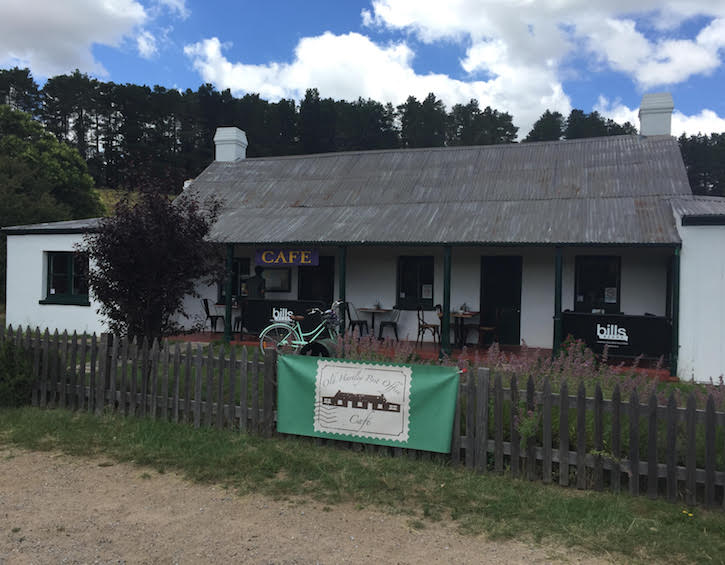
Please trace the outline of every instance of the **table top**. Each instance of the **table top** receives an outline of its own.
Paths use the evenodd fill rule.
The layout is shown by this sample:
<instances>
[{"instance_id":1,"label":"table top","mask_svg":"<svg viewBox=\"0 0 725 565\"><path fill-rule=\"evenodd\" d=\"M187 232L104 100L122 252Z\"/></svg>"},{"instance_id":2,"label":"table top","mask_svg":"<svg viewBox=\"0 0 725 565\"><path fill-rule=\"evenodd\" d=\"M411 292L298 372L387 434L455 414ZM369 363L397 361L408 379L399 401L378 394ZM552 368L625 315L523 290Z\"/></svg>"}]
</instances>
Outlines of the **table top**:
<instances>
[{"instance_id":1,"label":"table top","mask_svg":"<svg viewBox=\"0 0 725 565\"><path fill-rule=\"evenodd\" d=\"M457 311L452 311L451 314L452 317L466 318L470 318L479 315L479 312L475 312L469 311L465 312Z\"/></svg>"},{"instance_id":2,"label":"table top","mask_svg":"<svg viewBox=\"0 0 725 565\"><path fill-rule=\"evenodd\" d=\"M371 313L382 313L391 312L392 310L393 309L379 308L368 307L364 307L362 308L358 308L359 311Z\"/></svg>"}]
</instances>

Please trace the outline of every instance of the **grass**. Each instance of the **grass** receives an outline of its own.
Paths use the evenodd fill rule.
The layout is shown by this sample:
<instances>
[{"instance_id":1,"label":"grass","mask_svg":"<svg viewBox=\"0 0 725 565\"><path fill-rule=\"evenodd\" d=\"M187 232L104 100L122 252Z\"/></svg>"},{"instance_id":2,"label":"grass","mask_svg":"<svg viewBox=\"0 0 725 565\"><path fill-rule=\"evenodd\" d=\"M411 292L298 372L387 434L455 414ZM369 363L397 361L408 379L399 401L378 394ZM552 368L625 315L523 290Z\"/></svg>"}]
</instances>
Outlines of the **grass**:
<instances>
[{"instance_id":1,"label":"grass","mask_svg":"<svg viewBox=\"0 0 725 565\"><path fill-rule=\"evenodd\" d=\"M725 513L685 508L681 506L629 496L566 490L558 487L490 475L477 475L439 460L426 461L387 457L320 446L305 438L263 438L227 431L192 427L142 419L125 419L108 415L99 417L59 410L19 409L0 409L0 444L36 450L57 450L72 455L102 457L104 461L131 462L160 472L177 470L193 481L223 484L241 493L256 492L279 498L302 496L316 499L331 507L341 501L407 515L412 528L423 529L428 521L455 520L461 531L500 539L513 538L574 546L602 555L611 555L625 562L725 562Z\"/></svg>"}]
</instances>

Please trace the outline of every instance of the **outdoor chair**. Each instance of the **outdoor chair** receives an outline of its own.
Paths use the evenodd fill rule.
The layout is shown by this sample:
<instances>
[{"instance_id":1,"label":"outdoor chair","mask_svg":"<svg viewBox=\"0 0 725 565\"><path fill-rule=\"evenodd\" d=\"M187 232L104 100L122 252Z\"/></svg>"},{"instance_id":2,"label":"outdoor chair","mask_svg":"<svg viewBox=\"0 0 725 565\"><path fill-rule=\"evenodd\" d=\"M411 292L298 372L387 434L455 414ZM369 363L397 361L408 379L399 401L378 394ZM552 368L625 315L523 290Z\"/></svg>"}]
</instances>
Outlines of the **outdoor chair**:
<instances>
[{"instance_id":1,"label":"outdoor chair","mask_svg":"<svg viewBox=\"0 0 725 565\"><path fill-rule=\"evenodd\" d=\"M358 327L361 338L363 329L364 327L366 334L369 334L368 325L367 320L360 318L360 315L358 311L351 302L346 302L347 317L349 322L348 329L352 329L353 333L356 326ZM353 318L353 312L355 316Z\"/></svg>"},{"instance_id":2,"label":"outdoor chair","mask_svg":"<svg viewBox=\"0 0 725 565\"><path fill-rule=\"evenodd\" d=\"M216 332L217 323L220 319L222 322L222 326L224 326L225 320L224 316L216 313L211 313L210 309L209 300L205 298L201 300L206 317L205 324L207 320L210 322L210 329L215 332Z\"/></svg>"},{"instance_id":3,"label":"outdoor chair","mask_svg":"<svg viewBox=\"0 0 725 565\"><path fill-rule=\"evenodd\" d=\"M430 332L433 338L433 344L440 343L440 323L436 324L427 322L425 319L425 314L422 306L418 304L417 311L418 329L416 341L416 346L418 343L422 343L426 332ZM439 305L436 305L436 311L440 320L442 313Z\"/></svg>"},{"instance_id":4,"label":"outdoor chair","mask_svg":"<svg viewBox=\"0 0 725 565\"><path fill-rule=\"evenodd\" d=\"M396 341L399 341L398 332L398 322L400 315L400 311L397 307L393 307L390 317L386 320L382 320L379 324L379 333L378 338L383 340L383 332L384 328L389 327L393 330L395 337Z\"/></svg>"}]
</instances>

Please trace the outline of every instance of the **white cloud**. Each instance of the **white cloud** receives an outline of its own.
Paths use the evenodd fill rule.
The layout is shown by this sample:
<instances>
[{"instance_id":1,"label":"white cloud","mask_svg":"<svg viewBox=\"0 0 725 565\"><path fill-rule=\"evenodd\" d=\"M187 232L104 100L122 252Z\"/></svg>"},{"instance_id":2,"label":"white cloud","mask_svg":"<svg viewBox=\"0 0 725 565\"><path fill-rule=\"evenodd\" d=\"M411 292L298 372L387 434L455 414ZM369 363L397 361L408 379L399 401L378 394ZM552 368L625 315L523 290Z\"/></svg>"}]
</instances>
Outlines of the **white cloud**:
<instances>
[{"instance_id":1,"label":"white cloud","mask_svg":"<svg viewBox=\"0 0 725 565\"><path fill-rule=\"evenodd\" d=\"M142 30L136 38L138 51L140 56L146 59L150 59L158 54L157 41L153 34L147 30Z\"/></svg>"},{"instance_id":2,"label":"white cloud","mask_svg":"<svg viewBox=\"0 0 725 565\"><path fill-rule=\"evenodd\" d=\"M553 63L562 67L569 57L580 55L582 47L596 54L604 64L629 76L643 89L661 85L683 82L693 75L708 74L721 65L720 52L725 45L725 2L709 0L510 0L450 0L441 10L438 0L373 0L371 10L363 12L363 24L413 33L425 43L443 39L471 41L472 49L500 42L506 46L505 63L510 66ZM693 38L677 38L677 28L693 16L701 16L711 21ZM478 69L490 72L488 58L479 60ZM648 34L643 33L640 27L648 28Z\"/></svg>"},{"instance_id":3,"label":"white cloud","mask_svg":"<svg viewBox=\"0 0 725 565\"><path fill-rule=\"evenodd\" d=\"M147 14L143 6L135 0L115 0L104 2L88 0L4 0L0 9L0 65L15 64L29 66L36 75L45 76L67 72L75 68L99 74L106 74L102 64L94 59L91 49L93 44L119 46L124 38L147 20Z\"/></svg>"},{"instance_id":4,"label":"white cloud","mask_svg":"<svg viewBox=\"0 0 725 565\"><path fill-rule=\"evenodd\" d=\"M567 114L572 107L553 71L535 66L511 68L501 65L495 67L495 76L489 80L456 80L442 74L417 74L412 66L415 53L404 43L393 43L381 47L365 36L355 33L336 35L328 32L320 36L304 38L297 44L293 62L256 65L230 62L223 54L225 46L218 38L211 38L185 47L184 51L203 80L214 84L220 89L229 88L235 95L253 91L272 101L283 97L301 99L306 88L317 87L323 97L353 100L361 97L400 105L410 94L422 99L431 91L449 106L476 98L482 107L489 106L512 114L523 136L527 133L533 123L547 107ZM474 67L481 53L472 51L464 64Z\"/></svg>"},{"instance_id":5,"label":"white cloud","mask_svg":"<svg viewBox=\"0 0 725 565\"><path fill-rule=\"evenodd\" d=\"M94 45L104 45L114 47L126 46L126 41L133 40L140 56L149 58L158 52L157 30L150 30L149 26L164 10L174 17L187 17L189 13L184 0L39 0L1 0L0 5L0 66L16 65L29 67L36 76L46 77L71 71L75 69L100 75L107 75L104 67L93 55L92 49Z\"/></svg>"},{"instance_id":6,"label":"white cloud","mask_svg":"<svg viewBox=\"0 0 725 565\"><path fill-rule=\"evenodd\" d=\"M686 115L676 109L672 114L672 135L679 136L683 134L688 135L720 133L725 132L725 118L720 117L713 111L709 109L703 109L698 114ZM604 116L610 118L619 123L630 122L639 128L638 108L630 108L618 101L611 101L601 95L594 109Z\"/></svg>"}]
</instances>

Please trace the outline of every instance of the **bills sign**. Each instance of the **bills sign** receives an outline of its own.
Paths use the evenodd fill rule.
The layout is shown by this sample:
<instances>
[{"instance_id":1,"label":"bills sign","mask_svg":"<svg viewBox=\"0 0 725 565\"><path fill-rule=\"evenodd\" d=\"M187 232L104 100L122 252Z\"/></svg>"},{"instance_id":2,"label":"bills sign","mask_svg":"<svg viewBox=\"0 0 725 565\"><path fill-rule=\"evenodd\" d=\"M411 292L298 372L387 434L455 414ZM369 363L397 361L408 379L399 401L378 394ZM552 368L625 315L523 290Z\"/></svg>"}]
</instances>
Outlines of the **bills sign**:
<instances>
[{"instance_id":1,"label":"bills sign","mask_svg":"<svg viewBox=\"0 0 725 565\"><path fill-rule=\"evenodd\" d=\"M426 366L346 361L293 355L280 355L278 361L278 432L285 433L446 453L450 452L459 378L457 367Z\"/></svg>"},{"instance_id":2,"label":"bills sign","mask_svg":"<svg viewBox=\"0 0 725 565\"><path fill-rule=\"evenodd\" d=\"M287 249L265 249L256 251L255 260L255 264L259 266L277 267L298 265L299 266L318 266L319 262L319 254L317 250Z\"/></svg>"}]
</instances>

